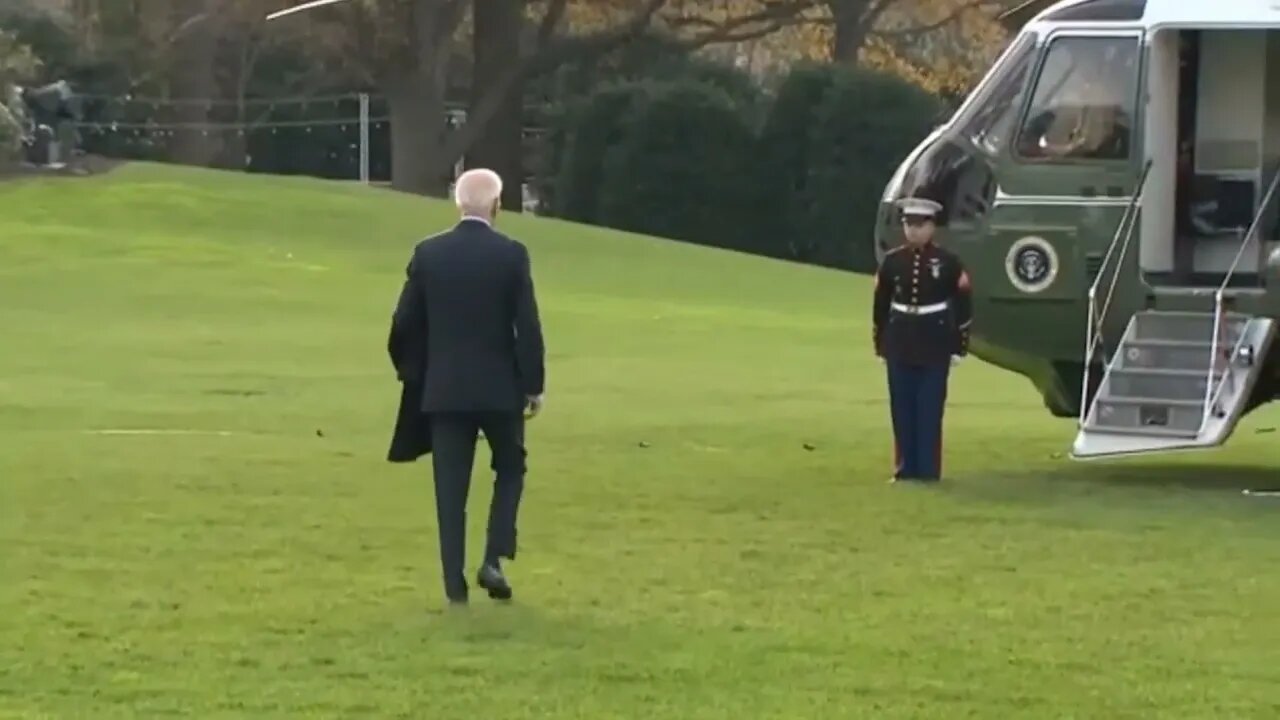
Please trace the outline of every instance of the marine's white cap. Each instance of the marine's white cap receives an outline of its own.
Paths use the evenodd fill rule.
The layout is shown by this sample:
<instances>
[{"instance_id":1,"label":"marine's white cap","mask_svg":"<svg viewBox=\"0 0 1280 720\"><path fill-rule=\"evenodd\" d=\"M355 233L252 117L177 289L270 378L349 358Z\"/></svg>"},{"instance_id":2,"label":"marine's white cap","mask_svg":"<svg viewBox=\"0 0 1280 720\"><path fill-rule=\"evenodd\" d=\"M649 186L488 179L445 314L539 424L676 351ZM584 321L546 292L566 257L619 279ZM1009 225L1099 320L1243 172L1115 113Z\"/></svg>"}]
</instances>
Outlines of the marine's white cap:
<instances>
[{"instance_id":1,"label":"marine's white cap","mask_svg":"<svg viewBox=\"0 0 1280 720\"><path fill-rule=\"evenodd\" d=\"M942 209L941 204L926 198L905 198L898 201L897 204L901 212L904 217L917 217L934 218Z\"/></svg>"}]
</instances>

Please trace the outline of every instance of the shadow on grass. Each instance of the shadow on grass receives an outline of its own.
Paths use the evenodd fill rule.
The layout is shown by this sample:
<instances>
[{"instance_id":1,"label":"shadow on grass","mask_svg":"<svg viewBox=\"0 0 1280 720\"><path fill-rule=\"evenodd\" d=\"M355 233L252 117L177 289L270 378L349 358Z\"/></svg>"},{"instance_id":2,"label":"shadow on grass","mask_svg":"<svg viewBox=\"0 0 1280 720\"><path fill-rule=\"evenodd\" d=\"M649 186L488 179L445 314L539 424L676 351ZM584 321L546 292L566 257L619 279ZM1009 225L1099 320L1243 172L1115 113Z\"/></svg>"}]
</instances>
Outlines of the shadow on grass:
<instances>
[{"instance_id":1,"label":"shadow on grass","mask_svg":"<svg viewBox=\"0 0 1280 720\"><path fill-rule=\"evenodd\" d=\"M488 646L499 643L510 646L529 645L573 651L584 649L606 640L623 646L638 634L654 639L665 636L661 628L648 628L641 632L632 627L603 625L599 618L576 607L576 612L559 612L527 602L493 602L482 596L463 607L431 607L408 618L400 618L393 630L394 633L410 632L434 643L441 642L464 646ZM673 629L666 633L674 643L677 637Z\"/></svg>"},{"instance_id":2,"label":"shadow on grass","mask_svg":"<svg viewBox=\"0 0 1280 720\"><path fill-rule=\"evenodd\" d=\"M1280 464L1260 462L1256 465L1223 462L1219 464L1207 459L1136 459L1082 462L1063 460L1057 464L1010 472L994 473L986 477L1005 487L1018 486L1025 490L1068 489L1081 490L1115 488L1188 491L1239 494L1245 490L1280 490ZM982 473L971 473L968 480L961 478L966 484L979 478Z\"/></svg>"},{"instance_id":3,"label":"shadow on grass","mask_svg":"<svg viewBox=\"0 0 1280 720\"><path fill-rule=\"evenodd\" d=\"M1052 469L1047 480L1059 482L1098 483L1113 486L1140 488L1172 488L1197 491L1227 491L1238 492L1248 489L1280 489L1280 467L1274 464L1262 465L1217 464L1205 460L1173 462L1122 461L1101 465L1094 463L1076 463Z\"/></svg>"}]
</instances>

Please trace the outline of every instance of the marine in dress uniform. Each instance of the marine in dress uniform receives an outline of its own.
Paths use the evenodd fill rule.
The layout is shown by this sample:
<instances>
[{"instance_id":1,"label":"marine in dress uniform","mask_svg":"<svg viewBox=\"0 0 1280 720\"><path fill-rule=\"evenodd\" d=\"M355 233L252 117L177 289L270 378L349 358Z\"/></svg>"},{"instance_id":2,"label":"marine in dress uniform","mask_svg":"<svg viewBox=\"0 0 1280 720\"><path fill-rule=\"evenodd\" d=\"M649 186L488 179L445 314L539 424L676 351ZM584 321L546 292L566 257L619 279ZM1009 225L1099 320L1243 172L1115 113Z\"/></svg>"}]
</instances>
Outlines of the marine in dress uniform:
<instances>
[{"instance_id":1,"label":"marine in dress uniform","mask_svg":"<svg viewBox=\"0 0 1280 720\"><path fill-rule=\"evenodd\" d=\"M873 320L875 352L886 362L895 446L895 481L936 481L941 480L943 421L951 365L967 354L972 314L970 277L957 256L933 242L936 218L943 206L924 198L907 198L899 202L907 242L886 255L876 275Z\"/></svg>"}]
</instances>

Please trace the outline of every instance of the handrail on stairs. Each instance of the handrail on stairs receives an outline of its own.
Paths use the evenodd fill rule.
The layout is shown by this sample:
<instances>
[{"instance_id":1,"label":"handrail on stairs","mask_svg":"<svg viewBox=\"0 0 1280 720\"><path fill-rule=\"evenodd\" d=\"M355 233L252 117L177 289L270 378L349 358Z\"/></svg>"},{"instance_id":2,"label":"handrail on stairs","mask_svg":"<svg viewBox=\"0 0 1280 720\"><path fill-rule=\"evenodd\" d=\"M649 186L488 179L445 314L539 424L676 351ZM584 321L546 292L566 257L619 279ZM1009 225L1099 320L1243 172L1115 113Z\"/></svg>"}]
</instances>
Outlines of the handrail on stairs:
<instances>
[{"instance_id":1,"label":"handrail on stairs","mask_svg":"<svg viewBox=\"0 0 1280 720\"><path fill-rule=\"evenodd\" d=\"M1262 218L1269 206L1280 181L1280 169L1275 174L1247 230L1243 236L1235 256L1214 296L1215 308L1210 360L1206 384L1205 401L1200 429L1202 433L1221 400L1221 394L1230 374L1224 370L1221 380L1214 381L1220 362L1225 361L1229 367L1231 361L1238 353L1244 340L1243 336L1236 341L1224 357L1220 357L1220 346L1225 312L1226 292L1247 248L1260 227Z\"/></svg>"},{"instance_id":2,"label":"handrail on stairs","mask_svg":"<svg viewBox=\"0 0 1280 720\"><path fill-rule=\"evenodd\" d=\"M1082 381L1079 426L1084 427L1090 410L1088 399L1094 356L1103 340L1104 322L1107 316L1136 225L1134 221L1153 163L1152 159L1148 159L1122 215L1118 227L1088 292L1088 314L1084 366L1084 376ZM1118 245L1120 250L1102 308L1098 309L1098 292Z\"/></svg>"}]
</instances>

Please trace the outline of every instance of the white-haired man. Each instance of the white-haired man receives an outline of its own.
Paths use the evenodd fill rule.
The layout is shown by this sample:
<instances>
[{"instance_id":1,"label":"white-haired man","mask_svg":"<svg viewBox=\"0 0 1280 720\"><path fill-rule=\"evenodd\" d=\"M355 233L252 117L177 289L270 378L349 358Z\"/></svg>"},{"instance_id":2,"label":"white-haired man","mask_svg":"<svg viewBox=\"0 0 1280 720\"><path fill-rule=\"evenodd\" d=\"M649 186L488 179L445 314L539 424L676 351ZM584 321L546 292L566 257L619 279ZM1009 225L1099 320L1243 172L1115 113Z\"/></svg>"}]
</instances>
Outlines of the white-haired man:
<instances>
[{"instance_id":1,"label":"white-haired man","mask_svg":"<svg viewBox=\"0 0 1280 720\"><path fill-rule=\"evenodd\" d=\"M524 245L494 230L502 193L502 179L490 170L478 169L464 172L455 183L455 197L462 219L453 229L424 240L415 247L392 322L389 351L405 391L389 458L394 462L411 461L428 452L432 453L442 569L446 596L451 603L466 603L468 591L464 569L466 506L478 435L482 430L490 448L495 479L484 559L477 574L477 583L494 599L510 599L512 592L500 565L501 558L515 559L516 523L525 474L524 421L541 410L545 378L545 352L528 251Z\"/></svg>"}]
</instances>

